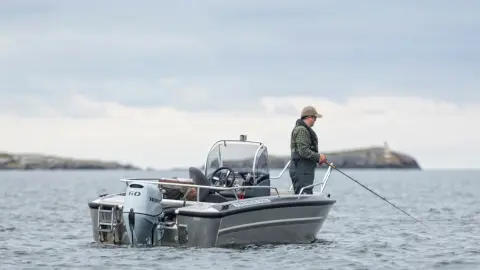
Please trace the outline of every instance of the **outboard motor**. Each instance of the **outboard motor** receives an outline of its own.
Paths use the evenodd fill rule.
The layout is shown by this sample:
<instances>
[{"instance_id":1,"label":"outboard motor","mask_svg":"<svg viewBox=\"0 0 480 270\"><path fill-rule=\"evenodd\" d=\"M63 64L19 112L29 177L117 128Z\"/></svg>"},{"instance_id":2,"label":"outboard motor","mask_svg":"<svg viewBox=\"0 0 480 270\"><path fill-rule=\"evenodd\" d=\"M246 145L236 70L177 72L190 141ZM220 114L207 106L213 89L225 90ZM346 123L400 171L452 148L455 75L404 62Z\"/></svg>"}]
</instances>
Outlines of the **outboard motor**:
<instances>
[{"instance_id":1,"label":"outboard motor","mask_svg":"<svg viewBox=\"0 0 480 270\"><path fill-rule=\"evenodd\" d=\"M163 213L162 202L162 193L158 186L153 184L140 182L132 182L127 186L126 195L123 207L123 217L130 242L132 246L139 244L144 245L148 244L153 245L158 241L157 232L157 226L160 222Z\"/></svg>"}]
</instances>

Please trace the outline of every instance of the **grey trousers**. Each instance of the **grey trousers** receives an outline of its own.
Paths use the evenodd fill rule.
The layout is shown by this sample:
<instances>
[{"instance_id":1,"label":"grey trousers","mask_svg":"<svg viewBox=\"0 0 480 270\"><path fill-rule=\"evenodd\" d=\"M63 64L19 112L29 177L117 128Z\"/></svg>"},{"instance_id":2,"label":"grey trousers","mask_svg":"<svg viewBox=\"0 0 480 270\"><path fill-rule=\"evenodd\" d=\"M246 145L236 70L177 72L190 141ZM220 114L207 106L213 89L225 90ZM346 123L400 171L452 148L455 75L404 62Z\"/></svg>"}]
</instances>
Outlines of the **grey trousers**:
<instances>
[{"instance_id":1,"label":"grey trousers","mask_svg":"<svg viewBox=\"0 0 480 270\"><path fill-rule=\"evenodd\" d=\"M289 170L289 172L295 194L299 194L301 189L306 186L313 184L315 176L316 163L308 160L303 160L301 159L297 161L292 161ZM308 188L303 190L302 194L313 194L313 188Z\"/></svg>"}]
</instances>

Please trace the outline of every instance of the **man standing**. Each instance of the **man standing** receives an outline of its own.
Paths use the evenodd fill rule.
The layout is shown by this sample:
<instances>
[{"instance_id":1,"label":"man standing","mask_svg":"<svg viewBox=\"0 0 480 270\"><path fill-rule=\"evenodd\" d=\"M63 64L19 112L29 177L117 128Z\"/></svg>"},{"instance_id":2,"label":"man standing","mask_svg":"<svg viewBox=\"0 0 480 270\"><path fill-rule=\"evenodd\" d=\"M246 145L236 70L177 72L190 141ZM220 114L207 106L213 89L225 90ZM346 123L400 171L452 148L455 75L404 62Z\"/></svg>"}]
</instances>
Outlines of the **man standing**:
<instances>
[{"instance_id":1,"label":"man standing","mask_svg":"<svg viewBox=\"0 0 480 270\"><path fill-rule=\"evenodd\" d=\"M291 134L291 162L289 171L295 194L299 194L300 190L304 187L313 184L314 180L317 163L322 163L326 161L325 155L319 154L318 147L318 139L316 134L311 127L314 125L317 119L323 116L317 112L315 108L311 106L307 106L302 110L300 119L297 120L294 128ZM304 194L313 194L312 188L308 188L303 191Z\"/></svg>"}]
</instances>

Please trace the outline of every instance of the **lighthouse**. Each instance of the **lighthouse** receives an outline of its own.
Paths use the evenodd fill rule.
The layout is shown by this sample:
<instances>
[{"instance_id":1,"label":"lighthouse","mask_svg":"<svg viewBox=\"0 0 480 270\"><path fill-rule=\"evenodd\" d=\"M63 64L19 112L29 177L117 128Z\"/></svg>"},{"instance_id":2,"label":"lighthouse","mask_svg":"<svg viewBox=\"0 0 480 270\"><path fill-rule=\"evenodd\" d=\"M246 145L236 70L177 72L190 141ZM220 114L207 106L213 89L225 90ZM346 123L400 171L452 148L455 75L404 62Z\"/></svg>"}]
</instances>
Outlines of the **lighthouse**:
<instances>
[{"instance_id":1,"label":"lighthouse","mask_svg":"<svg viewBox=\"0 0 480 270\"><path fill-rule=\"evenodd\" d=\"M391 150L390 147L389 147L387 142L385 140L384 145L384 152L383 154L384 158L388 163L391 160L392 156Z\"/></svg>"}]
</instances>

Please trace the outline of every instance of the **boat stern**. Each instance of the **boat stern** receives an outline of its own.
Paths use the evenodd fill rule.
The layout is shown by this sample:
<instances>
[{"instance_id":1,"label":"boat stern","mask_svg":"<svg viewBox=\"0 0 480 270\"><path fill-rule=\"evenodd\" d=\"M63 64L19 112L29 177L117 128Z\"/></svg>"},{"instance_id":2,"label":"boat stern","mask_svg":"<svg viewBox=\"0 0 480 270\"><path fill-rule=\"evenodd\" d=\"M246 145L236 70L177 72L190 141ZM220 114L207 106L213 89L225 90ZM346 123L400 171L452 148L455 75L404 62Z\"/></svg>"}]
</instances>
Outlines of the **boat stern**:
<instances>
[{"instance_id":1,"label":"boat stern","mask_svg":"<svg viewBox=\"0 0 480 270\"><path fill-rule=\"evenodd\" d=\"M119 244L123 244L126 237L125 228L122 215L123 209L122 205L123 201L124 193L122 194L116 194L107 196L103 195L93 201L89 202L89 206L92 230L92 234L94 241L98 243Z\"/></svg>"}]
</instances>

